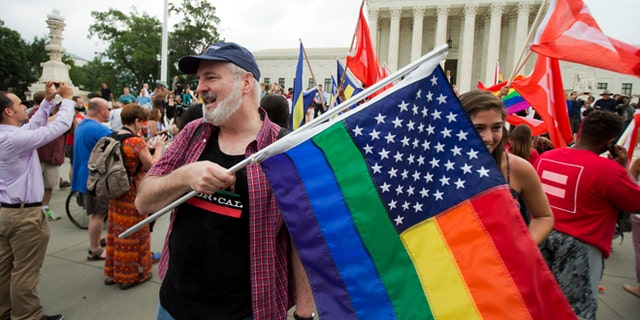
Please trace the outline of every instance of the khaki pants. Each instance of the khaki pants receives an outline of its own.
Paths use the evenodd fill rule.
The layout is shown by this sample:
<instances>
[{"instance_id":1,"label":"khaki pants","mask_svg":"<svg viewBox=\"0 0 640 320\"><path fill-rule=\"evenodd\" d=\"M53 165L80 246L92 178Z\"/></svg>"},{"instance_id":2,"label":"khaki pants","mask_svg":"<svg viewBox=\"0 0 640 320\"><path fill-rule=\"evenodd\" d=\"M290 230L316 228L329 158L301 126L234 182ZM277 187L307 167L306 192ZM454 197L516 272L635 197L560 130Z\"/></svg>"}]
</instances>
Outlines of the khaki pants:
<instances>
[{"instance_id":1,"label":"khaki pants","mask_svg":"<svg viewBox=\"0 0 640 320\"><path fill-rule=\"evenodd\" d=\"M49 226L42 207L34 207L20 209L0 208L0 320L11 319L40 319L42 312L42 306L36 290L39 279L39 274L43 263L50 234Z\"/></svg>"}]
</instances>

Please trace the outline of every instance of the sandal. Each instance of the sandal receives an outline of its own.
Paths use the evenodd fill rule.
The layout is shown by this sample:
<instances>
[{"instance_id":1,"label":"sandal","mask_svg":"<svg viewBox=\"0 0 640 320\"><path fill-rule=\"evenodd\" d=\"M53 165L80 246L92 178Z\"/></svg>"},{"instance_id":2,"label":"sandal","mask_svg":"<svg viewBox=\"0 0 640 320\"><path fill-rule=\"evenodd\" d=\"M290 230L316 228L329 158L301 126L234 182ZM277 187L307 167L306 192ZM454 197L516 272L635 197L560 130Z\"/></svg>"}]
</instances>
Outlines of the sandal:
<instances>
[{"instance_id":1,"label":"sandal","mask_svg":"<svg viewBox=\"0 0 640 320\"><path fill-rule=\"evenodd\" d=\"M125 284L119 284L119 288L122 290L126 290L134 287L138 285L148 281L152 278L152 274L150 272L149 275L145 278L139 280L139 281L131 283Z\"/></svg>"},{"instance_id":2,"label":"sandal","mask_svg":"<svg viewBox=\"0 0 640 320\"><path fill-rule=\"evenodd\" d=\"M116 283L113 277L107 277L106 279L105 277L104 283L105 285L110 286L115 284Z\"/></svg>"},{"instance_id":3,"label":"sandal","mask_svg":"<svg viewBox=\"0 0 640 320\"><path fill-rule=\"evenodd\" d=\"M88 253L87 260L91 261L104 260L106 259L102 255L105 249L101 248L95 251L91 251L89 248Z\"/></svg>"}]
</instances>

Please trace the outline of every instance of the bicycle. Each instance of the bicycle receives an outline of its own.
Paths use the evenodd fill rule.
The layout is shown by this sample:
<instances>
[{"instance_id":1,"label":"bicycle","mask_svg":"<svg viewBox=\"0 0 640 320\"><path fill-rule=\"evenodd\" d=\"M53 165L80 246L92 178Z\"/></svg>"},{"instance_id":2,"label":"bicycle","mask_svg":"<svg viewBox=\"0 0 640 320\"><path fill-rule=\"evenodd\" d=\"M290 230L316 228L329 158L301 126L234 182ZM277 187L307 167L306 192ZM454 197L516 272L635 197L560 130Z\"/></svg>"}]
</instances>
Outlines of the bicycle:
<instances>
[{"instance_id":1,"label":"bicycle","mask_svg":"<svg viewBox=\"0 0 640 320\"><path fill-rule=\"evenodd\" d=\"M66 200L65 207L67 215L70 221L76 226L82 229L88 229L89 218L84 207L84 203L80 193L77 191L71 191L68 196Z\"/></svg>"}]
</instances>

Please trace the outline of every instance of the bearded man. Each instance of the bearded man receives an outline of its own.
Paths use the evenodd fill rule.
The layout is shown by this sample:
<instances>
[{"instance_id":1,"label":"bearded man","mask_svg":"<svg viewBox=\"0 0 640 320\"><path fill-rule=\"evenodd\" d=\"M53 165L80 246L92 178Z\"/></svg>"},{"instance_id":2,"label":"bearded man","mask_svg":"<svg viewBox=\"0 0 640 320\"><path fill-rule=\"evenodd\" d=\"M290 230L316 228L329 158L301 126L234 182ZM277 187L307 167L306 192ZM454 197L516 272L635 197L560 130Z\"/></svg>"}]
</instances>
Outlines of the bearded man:
<instances>
[{"instance_id":1,"label":"bearded man","mask_svg":"<svg viewBox=\"0 0 640 320\"><path fill-rule=\"evenodd\" d=\"M281 128L270 120L259 104L261 90L259 84L260 73L253 55L245 48L233 43L218 42L212 45L202 55L186 56L179 60L179 69L188 74L196 74L199 82L197 90L203 101L203 119L192 121L180 132L158 162L152 167L139 187L135 205L141 213L153 213L191 190L199 194L172 211L169 229L159 268L159 273L162 280L157 319L286 319L288 310L296 303L296 319L313 319L313 300L307 278L291 242L280 212L260 165L250 165L234 174L227 173L227 169L277 140Z\"/></svg>"}]
</instances>

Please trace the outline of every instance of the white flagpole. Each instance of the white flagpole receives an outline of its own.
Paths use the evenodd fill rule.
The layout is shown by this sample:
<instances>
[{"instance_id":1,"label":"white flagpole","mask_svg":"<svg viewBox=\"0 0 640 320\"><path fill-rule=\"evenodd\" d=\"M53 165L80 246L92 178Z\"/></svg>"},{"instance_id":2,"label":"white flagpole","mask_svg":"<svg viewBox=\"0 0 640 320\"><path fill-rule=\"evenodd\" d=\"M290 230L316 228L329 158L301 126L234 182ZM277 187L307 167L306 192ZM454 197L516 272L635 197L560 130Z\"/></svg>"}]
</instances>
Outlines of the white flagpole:
<instances>
[{"instance_id":1,"label":"white flagpole","mask_svg":"<svg viewBox=\"0 0 640 320\"><path fill-rule=\"evenodd\" d=\"M232 174L248 165L258 163L274 155L284 152L290 147L296 145L296 137L307 135L308 131L329 120L344 109L359 102L361 100L383 88L392 82L401 78L427 61L441 55L443 56L448 52L449 48L447 44L443 44L413 62L367 88L336 107L326 112L292 132L283 138L262 149L228 169L227 172ZM182 203L195 196L197 192L193 190L184 195L125 231L117 237L124 238L137 231L145 225L153 221L172 210Z\"/></svg>"},{"instance_id":2,"label":"white flagpole","mask_svg":"<svg viewBox=\"0 0 640 320\"><path fill-rule=\"evenodd\" d=\"M523 68L531 54L529 46L541 22L543 14L542 14L547 6L548 0L543 0L536 16L530 30L523 48L519 55L513 70L508 79L507 86L510 86L516 75L519 71ZM522 61L528 50L529 52L526 59Z\"/></svg>"},{"instance_id":3,"label":"white flagpole","mask_svg":"<svg viewBox=\"0 0 640 320\"><path fill-rule=\"evenodd\" d=\"M161 70L160 81L168 87L167 79L168 67L168 60L167 56L168 52L168 0L165 0L163 8L163 16L161 48Z\"/></svg>"}]
</instances>

